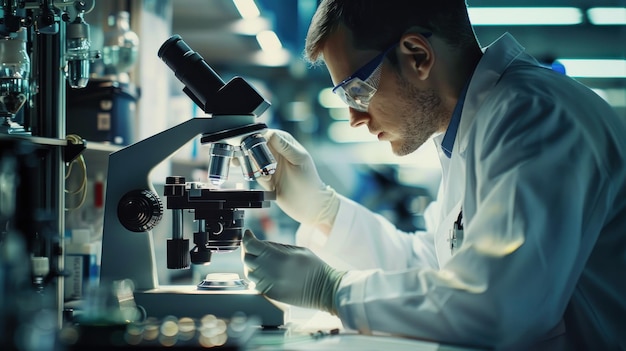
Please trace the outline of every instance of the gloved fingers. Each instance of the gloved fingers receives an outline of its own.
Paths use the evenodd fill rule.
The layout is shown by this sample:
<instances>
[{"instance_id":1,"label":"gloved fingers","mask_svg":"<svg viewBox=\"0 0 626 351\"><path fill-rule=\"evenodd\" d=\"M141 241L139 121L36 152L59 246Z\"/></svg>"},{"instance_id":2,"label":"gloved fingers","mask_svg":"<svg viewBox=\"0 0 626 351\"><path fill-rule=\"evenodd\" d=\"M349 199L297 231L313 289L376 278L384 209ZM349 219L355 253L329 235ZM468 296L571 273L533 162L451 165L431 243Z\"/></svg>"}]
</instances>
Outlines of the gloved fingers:
<instances>
[{"instance_id":1,"label":"gloved fingers","mask_svg":"<svg viewBox=\"0 0 626 351\"><path fill-rule=\"evenodd\" d=\"M249 272L253 272L254 271L259 267L258 258L256 255L251 255L253 254L246 253L244 256L244 263Z\"/></svg>"},{"instance_id":2,"label":"gloved fingers","mask_svg":"<svg viewBox=\"0 0 626 351\"><path fill-rule=\"evenodd\" d=\"M230 161L231 162L231 166L236 167L241 167L241 165L238 157L232 157Z\"/></svg>"},{"instance_id":3,"label":"gloved fingers","mask_svg":"<svg viewBox=\"0 0 626 351\"><path fill-rule=\"evenodd\" d=\"M272 149L281 155L290 163L296 165L301 165L309 160L309 156L307 150L290 134L284 131L278 130L274 130L269 134L268 145Z\"/></svg>"},{"instance_id":4,"label":"gloved fingers","mask_svg":"<svg viewBox=\"0 0 626 351\"><path fill-rule=\"evenodd\" d=\"M246 229L242 238L243 249L245 250L245 256L251 255L254 256L259 256L265 249L267 245L263 242L257 239L255 235L254 235L250 229Z\"/></svg>"},{"instance_id":5,"label":"gloved fingers","mask_svg":"<svg viewBox=\"0 0 626 351\"><path fill-rule=\"evenodd\" d=\"M260 256L283 254L288 254L293 251L305 250L305 248L297 246L275 242L259 240L250 229L246 229L242 238L243 248L245 255Z\"/></svg>"},{"instance_id":6,"label":"gloved fingers","mask_svg":"<svg viewBox=\"0 0 626 351\"><path fill-rule=\"evenodd\" d=\"M248 228L244 233L242 240L244 256L244 262L252 264L255 261L261 261L268 258L273 257L280 259L280 257L303 248L285 244L268 241L258 240Z\"/></svg>"},{"instance_id":7,"label":"gloved fingers","mask_svg":"<svg viewBox=\"0 0 626 351\"><path fill-rule=\"evenodd\" d=\"M251 278L252 280L255 284L255 289L260 292L264 294L268 292L272 289L274 285L274 281L265 277L261 277L253 275Z\"/></svg>"},{"instance_id":8,"label":"gloved fingers","mask_svg":"<svg viewBox=\"0 0 626 351\"><path fill-rule=\"evenodd\" d=\"M245 271L246 276L250 281L254 283L255 289L261 292L266 292L273 287L273 280L268 278L267 273L263 268L256 269L251 269L246 262L247 269ZM255 262L251 264L256 265Z\"/></svg>"},{"instance_id":9,"label":"gloved fingers","mask_svg":"<svg viewBox=\"0 0 626 351\"><path fill-rule=\"evenodd\" d=\"M256 179L257 183L263 187L266 191L274 191L276 188L276 184L275 186L274 179L275 177L272 175L264 175L257 178Z\"/></svg>"}]
</instances>

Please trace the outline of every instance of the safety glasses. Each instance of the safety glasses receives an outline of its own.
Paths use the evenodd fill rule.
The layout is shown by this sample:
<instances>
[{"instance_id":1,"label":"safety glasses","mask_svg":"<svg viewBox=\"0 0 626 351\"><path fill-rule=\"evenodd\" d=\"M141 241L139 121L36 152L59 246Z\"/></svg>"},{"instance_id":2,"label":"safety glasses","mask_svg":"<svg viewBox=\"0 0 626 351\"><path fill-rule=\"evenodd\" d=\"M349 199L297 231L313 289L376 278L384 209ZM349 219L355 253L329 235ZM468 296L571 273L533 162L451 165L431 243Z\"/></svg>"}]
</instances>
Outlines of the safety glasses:
<instances>
[{"instance_id":1,"label":"safety glasses","mask_svg":"<svg viewBox=\"0 0 626 351\"><path fill-rule=\"evenodd\" d=\"M399 44L395 43L375 57L359 69L352 75L333 87L332 91L338 96L350 107L361 112L367 112L369 104L377 90L380 80L382 64L388 53ZM432 33L419 33L428 38Z\"/></svg>"}]
</instances>

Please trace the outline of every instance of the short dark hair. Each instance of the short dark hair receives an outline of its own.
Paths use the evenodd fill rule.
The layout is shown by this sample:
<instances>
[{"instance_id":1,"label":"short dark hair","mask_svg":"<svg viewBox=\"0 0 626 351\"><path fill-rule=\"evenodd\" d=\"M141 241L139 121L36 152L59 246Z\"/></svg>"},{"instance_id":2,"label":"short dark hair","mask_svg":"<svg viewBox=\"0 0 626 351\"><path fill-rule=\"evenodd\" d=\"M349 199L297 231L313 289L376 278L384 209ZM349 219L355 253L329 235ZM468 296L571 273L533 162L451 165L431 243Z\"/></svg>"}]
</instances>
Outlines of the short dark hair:
<instances>
[{"instance_id":1,"label":"short dark hair","mask_svg":"<svg viewBox=\"0 0 626 351\"><path fill-rule=\"evenodd\" d=\"M307 59L312 62L317 62L320 58L326 41L331 34L342 24L351 30L356 48L363 49L383 50L397 40L409 29L416 26L428 30L441 37L451 46L459 48L468 47L476 42L475 36L467 14L467 6L464 0L322 0L319 5L310 25L306 39L305 48L305 54Z\"/></svg>"}]
</instances>

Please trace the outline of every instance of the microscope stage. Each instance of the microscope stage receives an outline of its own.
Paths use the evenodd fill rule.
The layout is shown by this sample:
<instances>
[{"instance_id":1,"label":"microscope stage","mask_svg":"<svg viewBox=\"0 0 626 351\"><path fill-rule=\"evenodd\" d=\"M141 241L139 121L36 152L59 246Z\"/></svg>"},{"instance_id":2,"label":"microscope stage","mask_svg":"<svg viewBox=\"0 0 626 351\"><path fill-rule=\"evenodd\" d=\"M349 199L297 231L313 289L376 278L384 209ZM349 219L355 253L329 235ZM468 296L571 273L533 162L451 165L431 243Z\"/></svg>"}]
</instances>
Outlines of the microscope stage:
<instances>
[{"instance_id":1,"label":"microscope stage","mask_svg":"<svg viewBox=\"0 0 626 351\"><path fill-rule=\"evenodd\" d=\"M162 318L168 316L198 318L211 314L221 318L228 319L238 313L243 313L249 317L257 317L260 321L260 325L264 327L278 327L285 324L285 311L277 303L266 298L255 289L231 290L198 290L197 285L165 285L156 289L134 292L134 297L137 304L145 309L148 317Z\"/></svg>"}]
</instances>

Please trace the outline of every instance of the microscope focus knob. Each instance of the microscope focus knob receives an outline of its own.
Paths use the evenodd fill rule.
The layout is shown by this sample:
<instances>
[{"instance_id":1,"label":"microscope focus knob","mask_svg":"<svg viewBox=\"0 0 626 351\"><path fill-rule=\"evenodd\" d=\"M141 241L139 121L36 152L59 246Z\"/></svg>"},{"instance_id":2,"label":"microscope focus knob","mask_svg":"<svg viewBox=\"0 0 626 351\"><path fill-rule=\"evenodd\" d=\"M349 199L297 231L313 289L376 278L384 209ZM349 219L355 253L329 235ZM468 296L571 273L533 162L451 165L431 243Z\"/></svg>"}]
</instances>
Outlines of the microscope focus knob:
<instances>
[{"instance_id":1,"label":"microscope focus knob","mask_svg":"<svg viewBox=\"0 0 626 351\"><path fill-rule=\"evenodd\" d=\"M119 202L117 210L118 218L123 226L127 229L134 232L143 232L153 229L161 220L163 213L163 204L157 194L147 189L141 190L134 190L125 194Z\"/></svg>"},{"instance_id":2,"label":"microscope focus knob","mask_svg":"<svg viewBox=\"0 0 626 351\"><path fill-rule=\"evenodd\" d=\"M189 260L189 239L168 239L167 242L167 269L185 269L190 267Z\"/></svg>"}]
</instances>

